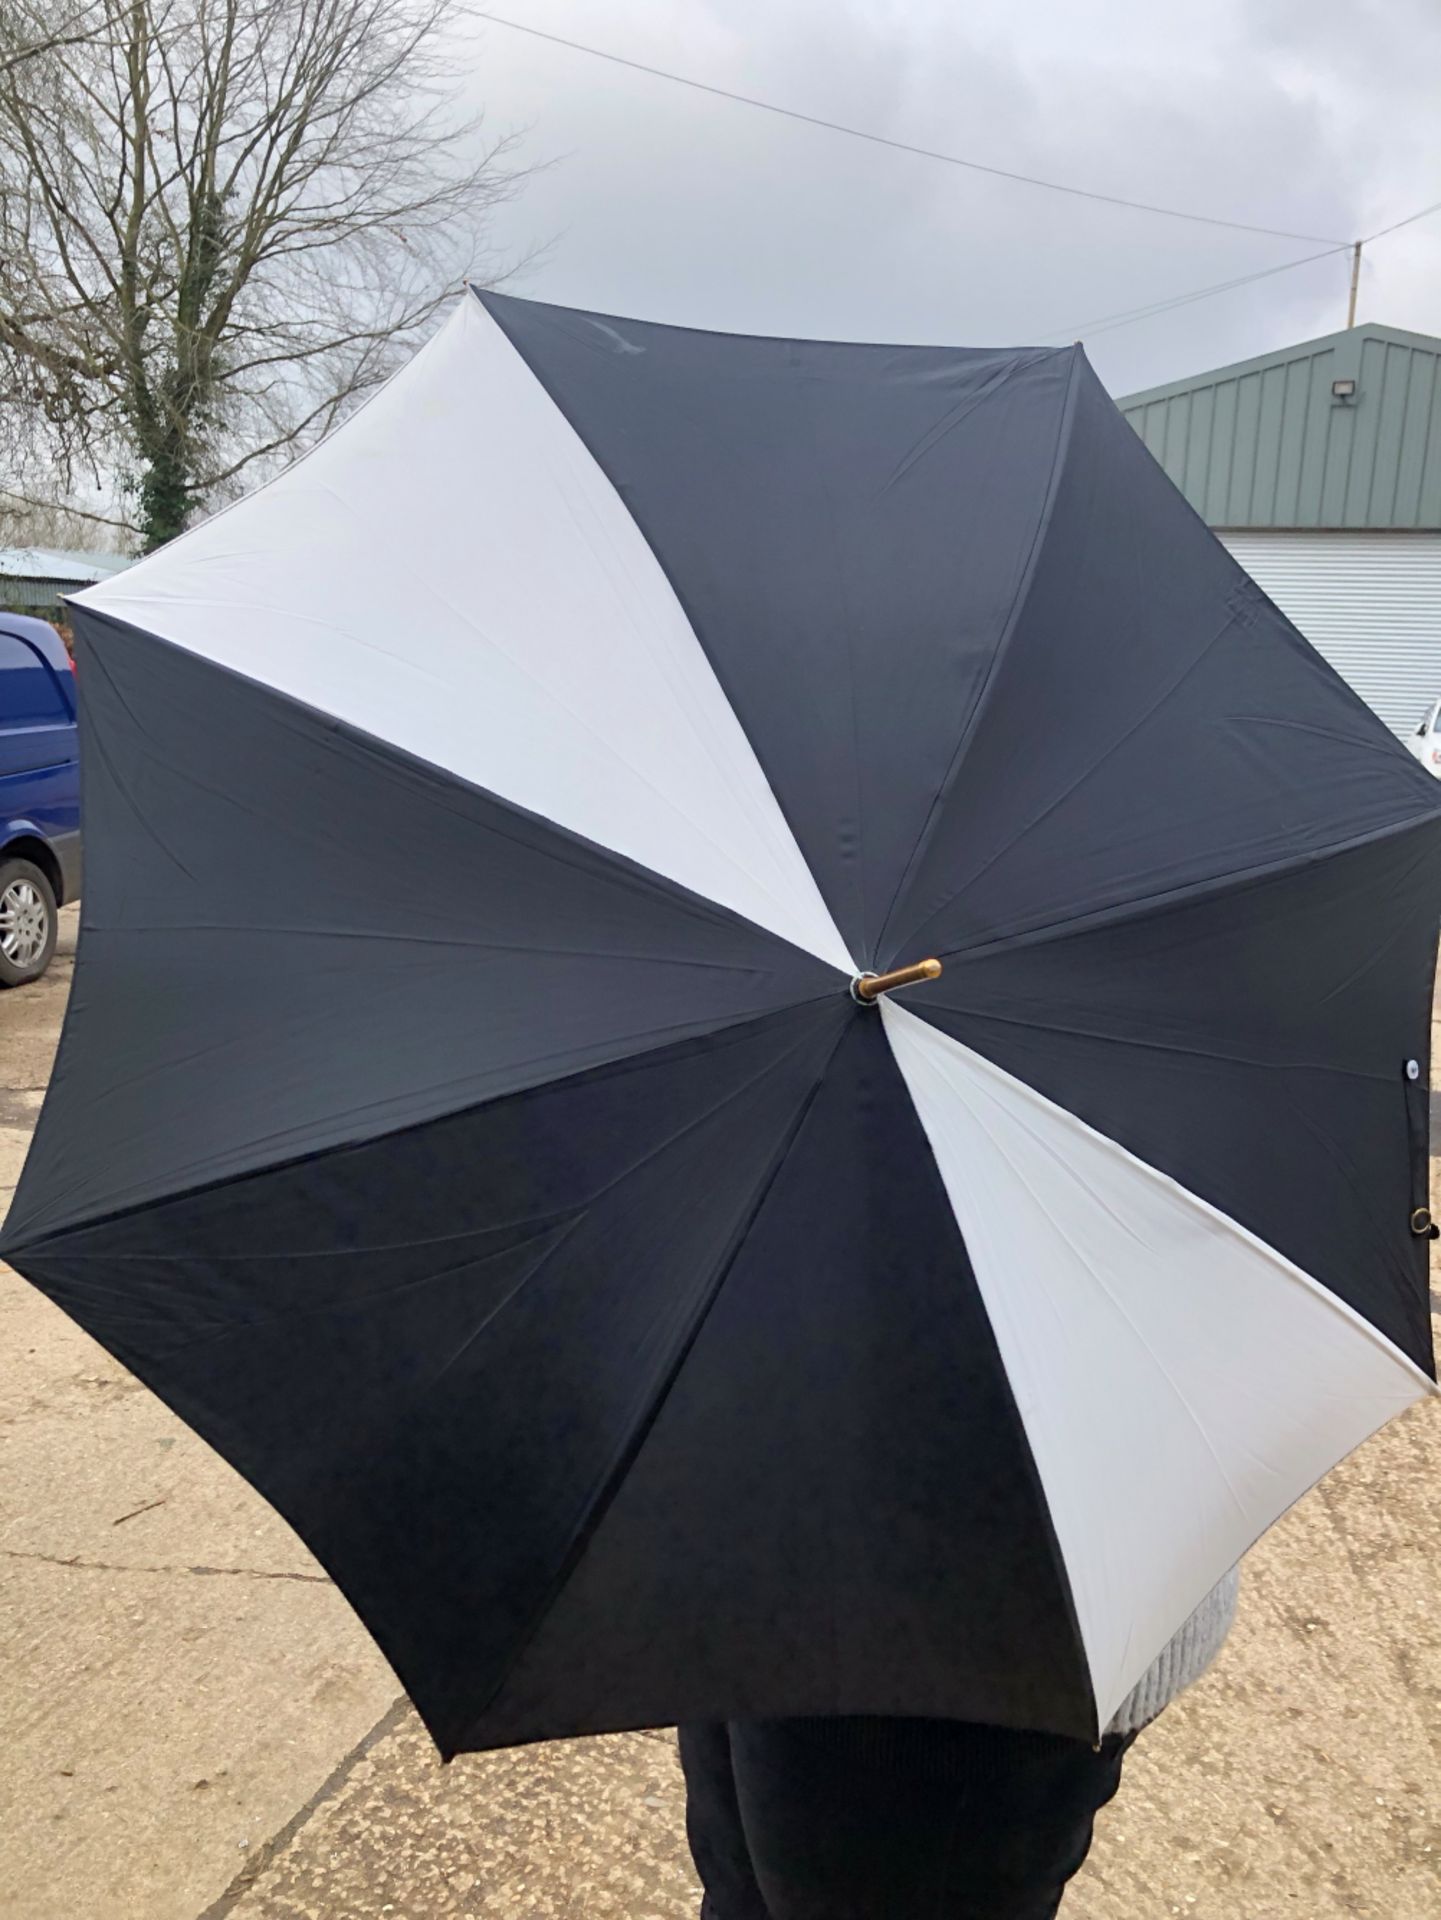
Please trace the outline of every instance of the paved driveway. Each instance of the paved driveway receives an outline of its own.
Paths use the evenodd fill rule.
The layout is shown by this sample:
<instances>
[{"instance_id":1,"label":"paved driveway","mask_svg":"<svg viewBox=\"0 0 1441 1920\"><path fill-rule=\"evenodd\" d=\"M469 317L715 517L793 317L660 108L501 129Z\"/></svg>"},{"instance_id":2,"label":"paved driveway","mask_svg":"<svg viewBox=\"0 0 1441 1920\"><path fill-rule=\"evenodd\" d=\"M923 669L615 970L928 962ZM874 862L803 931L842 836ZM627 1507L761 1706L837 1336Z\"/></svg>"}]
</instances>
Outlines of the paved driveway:
<instances>
[{"instance_id":1,"label":"paved driveway","mask_svg":"<svg viewBox=\"0 0 1441 1920\"><path fill-rule=\"evenodd\" d=\"M392 1678L338 1595L288 1530L228 1469L105 1354L16 1277L0 1271L0 1914L14 1920L537 1920L552 1916L669 1920L695 1915L673 1743L660 1732L437 1763ZM1431 1402L1379 1436L1310 1496L1248 1561L1240 1623L1218 1667L1141 1741L1064 1920L1153 1920L1171 1913L1217 1920L1434 1920L1441 1908L1441 1404ZM67 913L61 958L43 984L0 997L0 1205L7 1201L50 1067L69 982L74 917Z\"/></svg>"}]
</instances>

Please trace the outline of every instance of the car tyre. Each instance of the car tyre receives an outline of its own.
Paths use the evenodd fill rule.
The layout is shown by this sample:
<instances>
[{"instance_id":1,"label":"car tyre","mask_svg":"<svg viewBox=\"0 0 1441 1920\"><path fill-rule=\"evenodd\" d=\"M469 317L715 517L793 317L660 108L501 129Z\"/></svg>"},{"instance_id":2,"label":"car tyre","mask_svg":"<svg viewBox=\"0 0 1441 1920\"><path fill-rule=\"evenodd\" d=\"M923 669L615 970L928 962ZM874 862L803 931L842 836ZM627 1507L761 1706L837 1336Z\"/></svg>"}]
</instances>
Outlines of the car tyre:
<instances>
[{"instance_id":1,"label":"car tyre","mask_svg":"<svg viewBox=\"0 0 1441 1920\"><path fill-rule=\"evenodd\" d=\"M49 880L39 868L22 858L0 859L0 988L16 986L38 979L49 965L56 946L58 919L56 900Z\"/></svg>"}]
</instances>

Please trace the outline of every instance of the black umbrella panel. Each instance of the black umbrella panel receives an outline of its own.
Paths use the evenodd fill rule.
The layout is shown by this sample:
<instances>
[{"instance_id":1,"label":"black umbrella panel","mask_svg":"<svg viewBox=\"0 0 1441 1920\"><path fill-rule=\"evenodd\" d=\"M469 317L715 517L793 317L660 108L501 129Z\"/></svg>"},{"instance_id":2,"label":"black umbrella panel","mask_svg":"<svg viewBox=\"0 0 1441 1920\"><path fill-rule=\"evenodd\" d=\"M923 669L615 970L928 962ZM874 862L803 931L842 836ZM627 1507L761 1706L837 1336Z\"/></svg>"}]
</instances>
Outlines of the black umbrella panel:
<instances>
[{"instance_id":1,"label":"black umbrella panel","mask_svg":"<svg viewBox=\"0 0 1441 1920\"><path fill-rule=\"evenodd\" d=\"M301 1533L374 1633L445 1751L690 1717L846 1713L949 1715L1092 1736L1214 1581L1332 1463L1431 1385L1425 1234L1429 994L1441 874L1441 791L1222 551L1119 417L1079 354L803 344L678 330L469 295L437 337L357 415L277 481L76 602L89 872L79 964L57 1071L4 1238L4 1253L242 1471Z\"/></svg>"}]
</instances>

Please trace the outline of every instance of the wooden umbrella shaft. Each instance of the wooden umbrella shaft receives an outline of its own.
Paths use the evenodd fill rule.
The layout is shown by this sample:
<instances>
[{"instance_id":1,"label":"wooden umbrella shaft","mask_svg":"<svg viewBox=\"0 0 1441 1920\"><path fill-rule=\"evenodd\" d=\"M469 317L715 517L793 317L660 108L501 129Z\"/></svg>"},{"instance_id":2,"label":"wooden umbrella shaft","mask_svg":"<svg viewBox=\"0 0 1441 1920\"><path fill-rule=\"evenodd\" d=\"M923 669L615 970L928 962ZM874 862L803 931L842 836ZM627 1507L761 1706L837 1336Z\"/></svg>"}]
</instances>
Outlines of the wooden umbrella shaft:
<instances>
[{"instance_id":1,"label":"wooden umbrella shaft","mask_svg":"<svg viewBox=\"0 0 1441 1920\"><path fill-rule=\"evenodd\" d=\"M854 984L855 998L868 1003L873 1002L883 994L894 989L938 978L943 970L941 962L935 958L928 958L912 965L881 974L862 974Z\"/></svg>"}]
</instances>

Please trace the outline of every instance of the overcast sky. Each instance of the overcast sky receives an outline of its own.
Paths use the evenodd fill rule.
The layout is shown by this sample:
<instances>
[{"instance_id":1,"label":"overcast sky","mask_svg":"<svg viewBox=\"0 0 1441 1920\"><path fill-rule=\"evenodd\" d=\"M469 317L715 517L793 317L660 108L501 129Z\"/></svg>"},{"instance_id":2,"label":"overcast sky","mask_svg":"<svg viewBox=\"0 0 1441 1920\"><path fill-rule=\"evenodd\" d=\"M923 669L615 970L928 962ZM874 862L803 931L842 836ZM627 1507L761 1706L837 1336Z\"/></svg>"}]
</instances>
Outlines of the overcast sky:
<instances>
[{"instance_id":1,"label":"overcast sky","mask_svg":"<svg viewBox=\"0 0 1441 1920\"><path fill-rule=\"evenodd\" d=\"M1039 191L885 150L688 91L494 26L474 26L465 45L473 92L495 131L526 127L525 158L549 164L502 217L495 239L513 254L550 243L512 290L559 302L714 328L826 337L987 345L1084 339L1102 378L1117 395L1343 326L1348 263L1333 257L1131 326L1091 331L1093 320L1317 251L1316 244L1227 232ZM868 0L495 0L496 12L640 60L895 138L1091 188L1340 241L1373 231L1441 197L1441 0ZM1441 334L1441 213L1368 249L1358 317Z\"/></svg>"}]
</instances>

